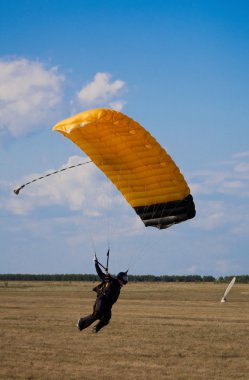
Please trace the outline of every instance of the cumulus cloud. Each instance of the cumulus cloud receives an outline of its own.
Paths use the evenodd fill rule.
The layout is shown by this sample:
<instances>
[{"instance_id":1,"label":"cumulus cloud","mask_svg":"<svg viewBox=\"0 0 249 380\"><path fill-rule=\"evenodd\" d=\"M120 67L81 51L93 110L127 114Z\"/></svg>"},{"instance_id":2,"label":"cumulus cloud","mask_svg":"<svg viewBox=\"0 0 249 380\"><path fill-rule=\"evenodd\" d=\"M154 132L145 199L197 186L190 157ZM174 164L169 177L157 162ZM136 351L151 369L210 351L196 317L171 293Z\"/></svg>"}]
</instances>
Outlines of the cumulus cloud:
<instances>
[{"instance_id":1,"label":"cumulus cloud","mask_svg":"<svg viewBox=\"0 0 249 380\"><path fill-rule=\"evenodd\" d=\"M24 59L14 59L12 60L0 60L0 130L2 134L9 133L13 136L18 136L34 130L42 125L42 123L49 123L55 110L55 107L59 105L62 99L62 85L64 81L64 76L59 74L57 67L46 68L41 62Z\"/></svg>"},{"instance_id":2,"label":"cumulus cloud","mask_svg":"<svg viewBox=\"0 0 249 380\"><path fill-rule=\"evenodd\" d=\"M232 160L227 162L217 163L215 170L205 170L192 173L190 180L192 192L199 195L212 195L216 194L230 195L238 197L249 197L249 152L243 152L243 153L235 155Z\"/></svg>"},{"instance_id":3,"label":"cumulus cloud","mask_svg":"<svg viewBox=\"0 0 249 380\"><path fill-rule=\"evenodd\" d=\"M44 126L50 126L59 115L64 97L64 88L65 76L59 73L58 67L47 67L42 63L38 61L32 61L21 57L20 59L0 60L0 134L5 135L10 135L16 137L32 132ZM122 80L118 79L114 80L111 74L103 72L97 72L92 81L84 86L76 95L76 102L72 100L71 105L76 109L84 107L109 107L121 111L126 103L122 96L126 90L126 83Z\"/></svg>"},{"instance_id":4,"label":"cumulus cloud","mask_svg":"<svg viewBox=\"0 0 249 380\"><path fill-rule=\"evenodd\" d=\"M211 230L216 229L227 224L229 220L230 209L225 205L223 201L211 200L206 201L198 201L196 205L198 211L197 218L193 222L195 226L204 230Z\"/></svg>"},{"instance_id":5,"label":"cumulus cloud","mask_svg":"<svg viewBox=\"0 0 249 380\"><path fill-rule=\"evenodd\" d=\"M18 214L26 214L38 207L48 207L54 205L59 205L68 208L70 211L81 212L89 216L100 216L106 210L111 208L115 209L116 205L125 203L121 195L115 191L114 186L106 180L104 176L92 163L57 174L35 182L26 189L22 190L18 198L13 198L5 203L4 207L13 213ZM53 170L42 173L34 173L30 176L22 179L20 183L25 183L31 180L51 173ZM72 156L68 161L61 169L70 166L75 165L82 162L82 157Z\"/></svg>"},{"instance_id":6,"label":"cumulus cloud","mask_svg":"<svg viewBox=\"0 0 249 380\"><path fill-rule=\"evenodd\" d=\"M243 157L241 158L245 157L249 158L249 151L243 151L245 152L240 152L235 154L234 157L235 158L240 158Z\"/></svg>"},{"instance_id":7,"label":"cumulus cloud","mask_svg":"<svg viewBox=\"0 0 249 380\"><path fill-rule=\"evenodd\" d=\"M73 213L80 213L91 218L103 218L108 212L110 220L117 220L117 209L121 210L124 217L130 217L127 204L122 196L97 168L92 163L78 168L52 176L47 179L38 181L22 191L19 197L14 196L1 203L1 207L7 209L15 214L23 215L28 214L38 208L57 206L63 207ZM249 224L244 222L246 215L249 211L244 199L248 190L248 181L245 171L236 171L236 166L247 163L240 158L225 165L222 170L217 166L217 170L200 172L192 174L192 182L190 186L196 203L197 215L193 221L193 225L203 230L209 231L227 227L235 235L243 235L249 232L247 227ZM132 233L140 233L141 221L135 218L128 223L120 224L119 230L126 226L132 227ZM62 168L82 162L82 157L72 156ZM31 176L20 181L21 184L51 172L53 170L43 173L35 173ZM219 198L225 194L227 198Z\"/></svg>"},{"instance_id":8,"label":"cumulus cloud","mask_svg":"<svg viewBox=\"0 0 249 380\"><path fill-rule=\"evenodd\" d=\"M249 156L248 151L234 155L230 161L216 163L216 169L200 171L192 173L190 181L191 183L190 187L195 199L197 215L193 222L195 227L208 231L215 230L222 228L231 235L244 236L248 236L249 232L249 220L248 216L249 212L248 204L249 190Z\"/></svg>"},{"instance_id":9,"label":"cumulus cloud","mask_svg":"<svg viewBox=\"0 0 249 380\"><path fill-rule=\"evenodd\" d=\"M124 81L120 80L112 80L112 75L108 73L98 72L94 77L93 81L84 86L77 94L77 100L80 105L85 106L108 106L120 110L122 109L126 102L118 98L126 91L126 85Z\"/></svg>"},{"instance_id":10,"label":"cumulus cloud","mask_svg":"<svg viewBox=\"0 0 249 380\"><path fill-rule=\"evenodd\" d=\"M127 102L125 101L119 100L121 101L112 102L108 105L113 109L114 109L118 111L121 111Z\"/></svg>"},{"instance_id":11,"label":"cumulus cloud","mask_svg":"<svg viewBox=\"0 0 249 380\"><path fill-rule=\"evenodd\" d=\"M5 196L0 203L0 208L20 217L33 218L35 213L49 214L49 224L53 220L54 225L60 226L61 231L74 230L73 235L64 236L65 241L70 245L77 245L85 241L87 235L93 235L96 242L106 239L111 230L113 240L118 239L119 236L128 236L140 234L143 228L143 224L135 213L115 187L100 171L94 164L91 163L50 176L35 182L29 185L21 191L19 195ZM28 177L20 179L20 183L15 186L17 188L22 184L53 172L53 170L42 173L34 173ZM73 156L63 165L61 169L69 166L76 165L82 161L82 157L77 156ZM99 231L97 235L95 231Z\"/></svg>"}]
</instances>

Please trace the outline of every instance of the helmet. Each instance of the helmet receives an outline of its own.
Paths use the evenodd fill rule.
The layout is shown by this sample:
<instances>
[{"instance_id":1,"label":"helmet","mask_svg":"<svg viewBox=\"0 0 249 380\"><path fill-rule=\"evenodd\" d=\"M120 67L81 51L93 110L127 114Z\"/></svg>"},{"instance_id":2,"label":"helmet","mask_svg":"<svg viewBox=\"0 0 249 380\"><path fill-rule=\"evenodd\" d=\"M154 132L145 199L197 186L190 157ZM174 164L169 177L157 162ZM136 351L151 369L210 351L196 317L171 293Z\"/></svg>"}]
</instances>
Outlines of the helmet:
<instances>
[{"instance_id":1,"label":"helmet","mask_svg":"<svg viewBox=\"0 0 249 380\"><path fill-rule=\"evenodd\" d=\"M123 283L124 285L128 283L128 277L127 273L128 271L124 272L119 272L117 276L117 279Z\"/></svg>"}]
</instances>

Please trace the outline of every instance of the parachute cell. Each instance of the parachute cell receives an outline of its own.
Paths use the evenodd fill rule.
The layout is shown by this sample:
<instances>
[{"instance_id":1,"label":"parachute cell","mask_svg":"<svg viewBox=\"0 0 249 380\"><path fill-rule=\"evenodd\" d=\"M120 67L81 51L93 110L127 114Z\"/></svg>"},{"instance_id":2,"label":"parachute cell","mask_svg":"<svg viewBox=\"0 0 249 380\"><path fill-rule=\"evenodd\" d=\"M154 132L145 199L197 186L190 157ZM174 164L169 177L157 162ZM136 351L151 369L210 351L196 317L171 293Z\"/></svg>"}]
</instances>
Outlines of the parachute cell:
<instances>
[{"instance_id":1,"label":"parachute cell","mask_svg":"<svg viewBox=\"0 0 249 380\"><path fill-rule=\"evenodd\" d=\"M171 158L150 133L134 120L120 112L108 109L93 109L68 118L55 125L52 129L60 132L72 141L87 154L96 165L113 183L140 217L146 226L153 226L160 229L169 227L170 225L182 222L195 217L195 207L189 187L179 169Z\"/></svg>"}]
</instances>

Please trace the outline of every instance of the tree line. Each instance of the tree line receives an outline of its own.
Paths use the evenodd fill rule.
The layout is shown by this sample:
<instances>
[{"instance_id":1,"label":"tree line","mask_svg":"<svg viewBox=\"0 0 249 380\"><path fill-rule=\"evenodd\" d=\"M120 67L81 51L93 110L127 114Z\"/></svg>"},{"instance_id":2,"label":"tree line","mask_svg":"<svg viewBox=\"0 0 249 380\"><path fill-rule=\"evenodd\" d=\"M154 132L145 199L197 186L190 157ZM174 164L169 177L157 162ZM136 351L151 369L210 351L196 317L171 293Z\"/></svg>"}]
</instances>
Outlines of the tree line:
<instances>
[{"instance_id":1,"label":"tree line","mask_svg":"<svg viewBox=\"0 0 249 380\"><path fill-rule=\"evenodd\" d=\"M93 281L91 282L99 281L99 277L94 274L0 274L0 281L61 281ZM154 275L129 275L129 281L132 282L214 282L225 283L230 282L233 276L228 276L216 278L210 275L201 276L199 275L162 275L158 276ZM249 275L240 275L236 277L236 283L249 283Z\"/></svg>"}]
</instances>

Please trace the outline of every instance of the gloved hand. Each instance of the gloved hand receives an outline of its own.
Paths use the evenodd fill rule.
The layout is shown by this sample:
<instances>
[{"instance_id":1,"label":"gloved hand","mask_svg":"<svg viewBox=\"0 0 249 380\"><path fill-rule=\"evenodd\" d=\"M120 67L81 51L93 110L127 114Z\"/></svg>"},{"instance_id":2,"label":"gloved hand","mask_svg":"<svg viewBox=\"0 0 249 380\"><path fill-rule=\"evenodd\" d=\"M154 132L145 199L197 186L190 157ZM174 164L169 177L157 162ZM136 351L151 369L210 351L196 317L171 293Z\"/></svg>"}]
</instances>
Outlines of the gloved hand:
<instances>
[{"instance_id":1,"label":"gloved hand","mask_svg":"<svg viewBox=\"0 0 249 380\"><path fill-rule=\"evenodd\" d=\"M96 255L96 253L93 258L94 263L96 263L98 261Z\"/></svg>"}]
</instances>

